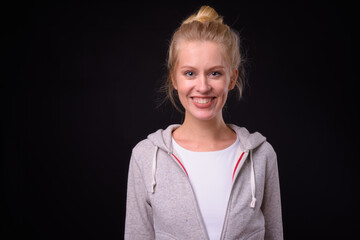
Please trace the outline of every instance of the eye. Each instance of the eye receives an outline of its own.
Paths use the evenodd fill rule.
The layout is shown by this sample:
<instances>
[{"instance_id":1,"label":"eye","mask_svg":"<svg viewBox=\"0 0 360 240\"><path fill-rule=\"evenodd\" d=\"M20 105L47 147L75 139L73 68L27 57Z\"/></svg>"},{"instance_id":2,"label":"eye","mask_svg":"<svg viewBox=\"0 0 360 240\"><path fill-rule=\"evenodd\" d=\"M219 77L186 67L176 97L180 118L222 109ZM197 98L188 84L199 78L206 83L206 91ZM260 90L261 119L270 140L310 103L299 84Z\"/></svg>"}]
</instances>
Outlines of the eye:
<instances>
[{"instance_id":1,"label":"eye","mask_svg":"<svg viewBox=\"0 0 360 240\"><path fill-rule=\"evenodd\" d=\"M194 72L190 71L186 71L185 74L186 76L190 77L194 76Z\"/></svg>"},{"instance_id":2,"label":"eye","mask_svg":"<svg viewBox=\"0 0 360 240\"><path fill-rule=\"evenodd\" d=\"M214 72L211 72L211 76L216 77L221 75L221 73L216 71L212 71Z\"/></svg>"}]
</instances>

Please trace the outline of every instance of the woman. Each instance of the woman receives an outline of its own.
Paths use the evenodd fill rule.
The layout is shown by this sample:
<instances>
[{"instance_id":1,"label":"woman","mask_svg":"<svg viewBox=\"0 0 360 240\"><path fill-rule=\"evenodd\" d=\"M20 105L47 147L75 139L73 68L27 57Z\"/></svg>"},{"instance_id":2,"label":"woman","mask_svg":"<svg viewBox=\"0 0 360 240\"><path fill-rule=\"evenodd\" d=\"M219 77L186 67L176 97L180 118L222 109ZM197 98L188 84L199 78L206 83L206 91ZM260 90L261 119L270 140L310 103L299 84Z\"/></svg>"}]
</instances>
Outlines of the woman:
<instances>
[{"instance_id":1,"label":"woman","mask_svg":"<svg viewBox=\"0 0 360 240\"><path fill-rule=\"evenodd\" d=\"M241 81L241 57L239 49L239 39L236 33L223 23L221 18L211 7L203 6L198 12L184 21L174 34L169 48L168 65L169 76L167 84L169 100L177 107L175 99L177 95L185 112L184 122L180 125L172 125L165 129L151 134L133 149L129 170L125 232L125 239L278 239L282 239L282 226L279 182L276 155L272 147L260 133L251 134L244 128L224 123L222 112L229 91L236 88L241 95L243 85Z\"/></svg>"}]
</instances>

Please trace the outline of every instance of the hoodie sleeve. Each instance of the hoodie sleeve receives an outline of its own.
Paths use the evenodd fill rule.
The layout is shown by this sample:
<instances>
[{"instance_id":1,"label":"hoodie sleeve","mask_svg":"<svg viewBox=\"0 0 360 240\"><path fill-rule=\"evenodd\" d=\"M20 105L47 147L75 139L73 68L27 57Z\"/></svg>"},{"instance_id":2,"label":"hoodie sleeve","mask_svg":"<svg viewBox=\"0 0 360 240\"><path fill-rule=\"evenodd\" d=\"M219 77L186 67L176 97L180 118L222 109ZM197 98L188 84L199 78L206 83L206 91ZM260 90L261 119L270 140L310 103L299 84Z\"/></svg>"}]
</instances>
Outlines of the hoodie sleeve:
<instances>
[{"instance_id":1,"label":"hoodie sleeve","mask_svg":"<svg viewBox=\"0 0 360 240\"><path fill-rule=\"evenodd\" d=\"M271 148L271 152L269 156L267 167L266 178L263 202L261 208L264 215L265 221L265 240L282 240L283 238L282 218L281 207L281 200L280 191L278 170L276 152Z\"/></svg>"},{"instance_id":2,"label":"hoodie sleeve","mask_svg":"<svg viewBox=\"0 0 360 240\"><path fill-rule=\"evenodd\" d=\"M148 192L147 192L141 170L137 162L133 153L131 157L129 168L128 178L127 195L126 217L125 224L125 240L129 239L134 240L155 239L154 233L152 212L152 208L148 199Z\"/></svg>"}]
</instances>

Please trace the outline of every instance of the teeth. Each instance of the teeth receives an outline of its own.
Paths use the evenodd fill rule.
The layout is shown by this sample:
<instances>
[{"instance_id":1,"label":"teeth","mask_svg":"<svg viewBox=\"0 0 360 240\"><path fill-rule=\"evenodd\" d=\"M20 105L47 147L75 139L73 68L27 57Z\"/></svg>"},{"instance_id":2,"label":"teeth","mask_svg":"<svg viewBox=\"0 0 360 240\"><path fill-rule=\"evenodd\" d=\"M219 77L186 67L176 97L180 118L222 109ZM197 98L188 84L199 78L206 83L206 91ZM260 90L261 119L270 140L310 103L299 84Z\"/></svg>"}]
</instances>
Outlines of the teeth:
<instances>
[{"instance_id":1,"label":"teeth","mask_svg":"<svg viewBox=\"0 0 360 240\"><path fill-rule=\"evenodd\" d=\"M193 98L194 102L201 104L205 104L211 101L213 99L211 98Z\"/></svg>"}]
</instances>

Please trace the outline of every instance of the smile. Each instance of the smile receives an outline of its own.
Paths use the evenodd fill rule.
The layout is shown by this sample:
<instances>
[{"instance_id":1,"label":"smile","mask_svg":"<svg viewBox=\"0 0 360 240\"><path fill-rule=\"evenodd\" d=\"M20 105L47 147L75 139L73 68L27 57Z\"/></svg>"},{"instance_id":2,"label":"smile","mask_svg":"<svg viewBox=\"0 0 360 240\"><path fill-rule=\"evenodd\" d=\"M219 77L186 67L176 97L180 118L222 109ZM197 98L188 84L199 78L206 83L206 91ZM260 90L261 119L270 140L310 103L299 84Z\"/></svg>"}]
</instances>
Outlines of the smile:
<instances>
[{"instance_id":1,"label":"smile","mask_svg":"<svg viewBox=\"0 0 360 240\"><path fill-rule=\"evenodd\" d=\"M213 97L208 97L204 98L196 97L192 97L193 101L196 103L201 104L205 104L210 102L215 98Z\"/></svg>"}]
</instances>

